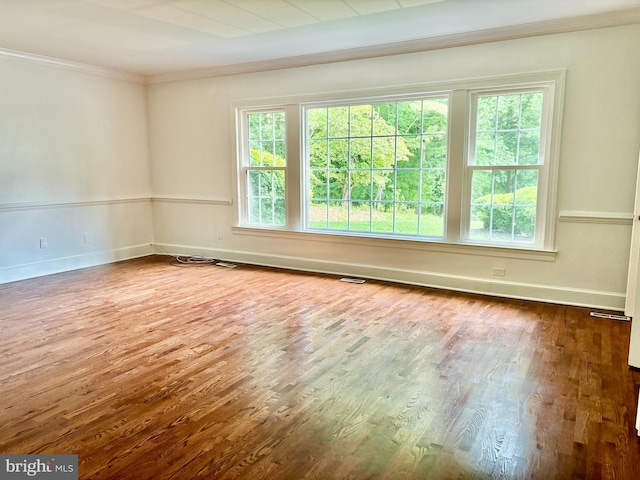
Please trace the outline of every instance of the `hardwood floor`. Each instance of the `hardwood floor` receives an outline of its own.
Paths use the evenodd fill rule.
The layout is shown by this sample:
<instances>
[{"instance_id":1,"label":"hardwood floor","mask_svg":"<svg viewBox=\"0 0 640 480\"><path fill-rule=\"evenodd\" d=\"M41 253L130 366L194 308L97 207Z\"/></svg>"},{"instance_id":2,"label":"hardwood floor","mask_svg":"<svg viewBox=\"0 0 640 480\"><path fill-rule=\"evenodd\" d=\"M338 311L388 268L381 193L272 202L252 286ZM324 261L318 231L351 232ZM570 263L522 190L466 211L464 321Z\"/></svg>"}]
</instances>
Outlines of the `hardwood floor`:
<instances>
[{"instance_id":1,"label":"hardwood floor","mask_svg":"<svg viewBox=\"0 0 640 480\"><path fill-rule=\"evenodd\" d=\"M626 367L630 323L590 317L588 309L486 297L369 281L362 285L339 282L337 277L296 273L241 265L233 270L216 266L177 268L169 265L169 257L154 257L0 285L0 373L2 396L0 407L0 453L78 453L81 479L492 479L640 479L640 442L633 428L640 374Z\"/></svg>"}]
</instances>

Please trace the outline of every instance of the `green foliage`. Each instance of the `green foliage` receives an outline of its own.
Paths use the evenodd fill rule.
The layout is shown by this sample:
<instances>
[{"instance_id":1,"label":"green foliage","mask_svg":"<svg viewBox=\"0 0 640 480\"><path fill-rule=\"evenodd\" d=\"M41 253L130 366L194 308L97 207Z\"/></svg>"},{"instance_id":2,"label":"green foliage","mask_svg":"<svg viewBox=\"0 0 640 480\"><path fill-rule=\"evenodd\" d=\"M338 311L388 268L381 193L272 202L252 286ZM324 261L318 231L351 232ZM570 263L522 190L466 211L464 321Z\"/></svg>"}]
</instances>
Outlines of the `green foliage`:
<instances>
[{"instance_id":1,"label":"green foliage","mask_svg":"<svg viewBox=\"0 0 640 480\"><path fill-rule=\"evenodd\" d=\"M477 123L476 150L474 161L476 165L532 165L538 163L543 93L538 92L521 94L482 96L478 98Z\"/></svg>"},{"instance_id":2,"label":"green foliage","mask_svg":"<svg viewBox=\"0 0 640 480\"><path fill-rule=\"evenodd\" d=\"M487 195L474 199L473 211L477 219L482 221L484 229L502 233L510 235L514 226L513 232L516 236L533 237L535 229L537 194L537 186L529 186L516 190L515 201L513 193L508 193L493 195ZM514 224L514 208L515 210L515 227Z\"/></svg>"},{"instance_id":3,"label":"green foliage","mask_svg":"<svg viewBox=\"0 0 640 480\"><path fill-rule=\"evenodd\" d=\"M312 198L348 199L353 198L364 200L381 199L390 181L389 175L396 162L405 162L411 153L403 137L395 137L396 131L370 104L347 107L317 108L309 110L310 137L309 150L311 173ZM329 184L327 193L327 171L329 176Z\"/></svg>"},{"instance_id":4,"label":"green foliage","mask_svg":"<svg viewBox=\"0 0 640 480\"><path fill-rule=\"evenodd\" d=\"M270 167L286 167L286 162L282 155L275 155L267 151L256 149L251 149L250 152L251 165Z\"/></svg>"},{"instance_id":5,"label":"green foliage","mask_svg":"<svg viewBox=\"0 0 640 480\"><path fill-rule=\"evenodd\" d=\"M437 99L309 109L309 150L311 199L318 199L372 202L375 209L387 211L393 201L412 202L444 202L447 137L448 101L444 99Z\"/></svg>"}]
</instances>

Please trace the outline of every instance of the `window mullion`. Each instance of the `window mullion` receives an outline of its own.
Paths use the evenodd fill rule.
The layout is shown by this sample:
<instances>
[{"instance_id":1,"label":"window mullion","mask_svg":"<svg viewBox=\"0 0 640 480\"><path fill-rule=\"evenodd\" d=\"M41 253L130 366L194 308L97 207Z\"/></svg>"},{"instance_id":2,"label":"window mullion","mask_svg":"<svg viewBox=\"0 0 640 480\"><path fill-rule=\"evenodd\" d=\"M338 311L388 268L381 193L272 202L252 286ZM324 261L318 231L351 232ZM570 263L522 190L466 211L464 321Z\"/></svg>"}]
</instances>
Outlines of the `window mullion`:
<instances>
[{"instance_id":1,"label":"window mullion","mask_svg":"<svg viewBox=\"0 0 640 480\"><path fill-rule=\"evenodd\" d=\"M446 178L445 215L445 237L447 242L454 243L459 243L468 230L470 205L470 197L469 188L463 186L470 185L471 179L465 177L465 165L467 161L467 129L468 103L466 90L456 90L451 93L449 113L448 148L447 147L448 157Z\"/></svg>"},{"instance_id":2,"label":"window mullion","mask_svg":"<svg viewBox=\"0 0 640 480\"><path fill-rule=\"evenodd\" d=\"M303 183L306 177L303 173L303 168L305 164L303 148L303 144L306 144L306 133L302 129L302 113L299 104L293 104L285 107L286 118L285 133L285 145L287 161L285 172L285 201L286 223L289 229L300 230L303 228L302 222L303 212L306 208L306 199L303 194Z\"/></svg>"}]
</instances>

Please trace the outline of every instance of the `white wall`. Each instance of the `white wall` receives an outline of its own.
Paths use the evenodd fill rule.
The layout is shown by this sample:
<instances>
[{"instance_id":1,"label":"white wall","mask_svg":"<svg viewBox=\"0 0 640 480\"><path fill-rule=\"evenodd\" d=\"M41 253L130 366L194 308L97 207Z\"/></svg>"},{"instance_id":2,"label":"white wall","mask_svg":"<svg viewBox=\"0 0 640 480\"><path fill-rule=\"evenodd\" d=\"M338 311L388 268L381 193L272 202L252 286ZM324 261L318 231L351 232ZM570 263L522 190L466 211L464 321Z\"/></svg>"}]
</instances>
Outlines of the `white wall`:
<instances>
[{"instance_id":1,"label":"white wall","mask_svg":"<svg viewBox=\"0 0 640 480\"><path fill-rule=\"evenodd\" d=\"M623 309L633 201L640 136L640 64L637 60L640 26L634 25L317 66L145 86L131 82L0 57L0 283L137 256L156 252L210 255L231 260L381 278L433 286L618 309ZM233 132L231 105L237 100L376 88L562 69L567 69L559 179L555 256L541 255L524 256L488 249L484 251L417 242L345 238L304 234L264 234L234 229ZM506 267L506 277L492 277L491 267ZM41 250L39 238L47 238L48 247Z\"/></svg>"},{"instance_id":2,"label":"white wall","mask_svg":"<svg viewBox=\"0 0 640 480\"><path fill-rule=\"evenodd\" d=\"M640 25L554 35L418 53L292 69L153 85L148 87L151 155L153 160L153 193L164 199L154 203L154 235L157 252L204 254L233 260L374 277L449 288L618 309L623 309L635 179L640 145L640 65L637 47L640 43ZM473 250L412 242L346 240L339 237L298 234L271 235L233 229L235 206L228 203L234 197L232 103L242 99L310 94L533 72L566 69L567 75L560 163L556 239L557 256L519 257L491 250L478 254ZM506 277L491 277L492 266L506 267Z\"/></svg>"},{"instance_id":3,"label":"white wall","mask_svg":"<svg viewBox=\"0 0 640 480\"><path fill-rule=\"evenodd\" d=\"M145 86L136 83L0 56L0 283L151 253L152 235L151 175L148 147ZM47 248L40 248L40 238L47 238Z\"/></svg>"}]
</instances>

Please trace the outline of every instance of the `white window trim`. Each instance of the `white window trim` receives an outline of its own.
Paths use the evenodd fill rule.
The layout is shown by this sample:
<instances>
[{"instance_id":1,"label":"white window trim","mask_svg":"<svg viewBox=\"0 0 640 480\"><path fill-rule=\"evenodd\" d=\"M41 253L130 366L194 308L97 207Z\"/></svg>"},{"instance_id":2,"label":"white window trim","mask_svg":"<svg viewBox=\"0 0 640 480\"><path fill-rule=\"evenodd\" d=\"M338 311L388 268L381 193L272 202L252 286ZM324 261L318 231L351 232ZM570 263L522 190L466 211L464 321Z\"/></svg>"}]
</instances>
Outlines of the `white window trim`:
<instances>
[{"instance_id":1,"label":"white window trim","mask_svg":"<svg viewBox=\"0 0 640 480\"><path fill-rule=\"evenodd\" d=\"M423 244L426 250L446 245L446 251L458 249L462 253L503 251L508 256L519 257L529 251L555 256L555 238L557 183L564 94L565 70L538 72L424 84L414 84L363 90L237 100L232 102L231 115L236 136L233 148L237 164L233 172L236 188L234 194L234 232L269 235L269 230L279 236L299 238L320 237L353 243L353 237L373 242L409 241L413 244ZM448 142L447 190L445 198L445 237L441 240L430 237L406 237L365 232L344 232L304 230L305 207L307 200L305 195L306 173L303 131L303 105L355 103L442 95L444 92L451 94ZM543 120L547 140L544 145L546 185L546 191L539 195L539 212L545 211L545 217L539 225L543 229L536 244L494 243L469 241L465 231L468 213L462 205L471 205L465 196L469 189L464 182L469 181L466 167L470 150L470 92L536 88L548 86L548 101L551 106ZM246 209L246 189L241 172L245 130L242 119L246 113L269 111L285 109L287 125L286 225L282 227L248 225L244 221ZM453 182L456 177L462 181Z\"/></svg>"},{"instance_id":2,"label":"white window trim","mask_svg":"<svg viewBox=\"0 0 640 480\"><path fill-rule=\"evenodd\" d=\"M511 246L519 244L514 242L501 242L497 241L487 242L470 238L470 202L472 172L483 168L499 170L513 168L519 170L530 169L539 171L538 191L536 207L536 242L532 244L523 244L533 249L541 249L550 248L546 241L553 239L553 232L547 236L547 231L555 227L555 215L551 216L553 221L549 222L548 206L550 202L549 193L551 180L550 173L552 164L558 163L551 158L550 144L554 141L555 134L552 130L553 124L554 93L553 82L545 81L521 85L514 85L468 90L468 129L467 133L468 145L463 165L464 171L463 186L464 184L462 217L460 243L482 245ZM494 168L484 166L480 167L471 164L471 159L475 153L477 112L476 108L478 96L487 95L496 95L507 94L511 92L517 93L536 92L543 92L543 99L539 153L542 163L530 167L498 166ZM552 196L555 198L555 189Z\"/></svg>"},{"instance_id":3,"label":"white window trim","mask_svg":"<svg viewBox=\"0 0 640 480\"><path fill-rule=\"evenodd\" d=\"M446 219L447 197L446 191L444 198L444 236L430 236L408 235L404 236L396 233L375 232L350 230L334 230L310 227L304 219L308 219L309 197L305 194L305 188L309 183L309 169L305 162L308 156L306 139L301 139L301 165L303 165L302 192L303 196L302 201L303 214L301 224L301 231L320 233L331 233L337 235L358 236L378 238L417 239L425 241L439 242L446 240ZM313 108L326 108L334 106L351 106L365 104L373 104L381 102L398 102L414 100L423 100L446 97L448 100L449 118L451 114L451 90L437 90L426 93L398 94L381 96L351 98L347 101L338 100L303 102L300 105L301 126L302 130L306 125L304 120L306 110ZM447 132L447 142L449 142L450 126Z\"/></svg>"}]
</instances>

